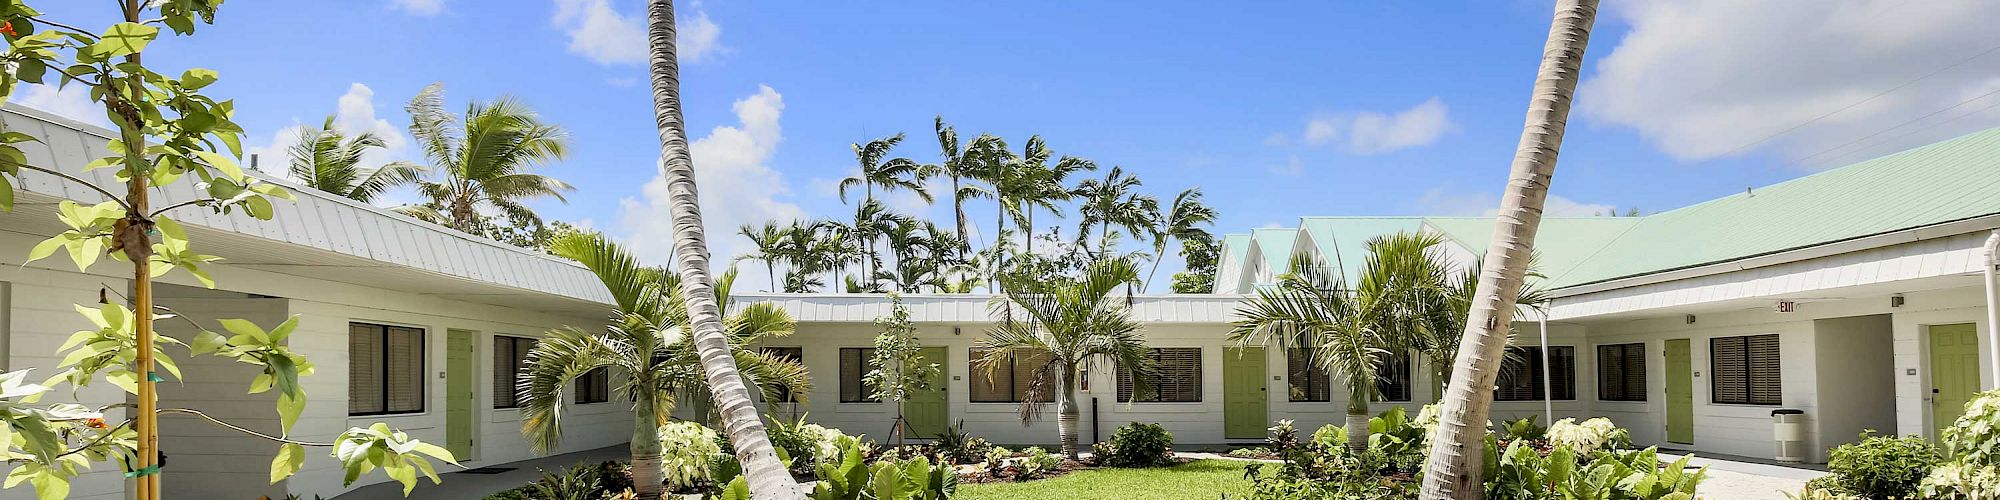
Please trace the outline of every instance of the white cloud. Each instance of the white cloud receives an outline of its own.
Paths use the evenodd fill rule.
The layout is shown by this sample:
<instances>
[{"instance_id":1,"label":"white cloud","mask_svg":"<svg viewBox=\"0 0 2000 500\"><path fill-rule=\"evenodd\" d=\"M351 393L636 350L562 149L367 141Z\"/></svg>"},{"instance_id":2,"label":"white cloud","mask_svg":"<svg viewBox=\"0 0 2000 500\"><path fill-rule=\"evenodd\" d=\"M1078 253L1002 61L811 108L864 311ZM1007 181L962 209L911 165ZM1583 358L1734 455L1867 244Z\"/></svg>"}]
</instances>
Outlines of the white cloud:
<instances>
[{"instance_id":1,"label":"white cloud","mask_svg":"<svg viewBox=\"0 0 2000 500\"><path fill-rule=\"evenodd\" d=\"M611 5L611 0L555 0L556 11L552 19L553 24L566 30L570 39L569 50L604 65L623 64L642 64L647 61L649 49L644 12L622 14ZM698 2L692 2L689 10L693 14L677 17L677 55L683 63L697 63L724 49L720 42L721 28L709 18Z\"/></svg>"},{"instance_id":2,"label":"white cloud","mask_svg":"<svg viewBox=\"0 0 2000 500\"><path fill-rule=\"evenodd\" d=\"M1441 189L1431 189L1416 201L1417 207L1426 215L1449 216L1493 216L1499 213L1500 196L1493 194L1471 193L1448 193ZM1550 194L1545 201L1544 215L1550 217L1582 217L1613 214L1618 212L1618 207L1608 204L1578 202L1562 196Z\"/></svg>"},{"instance_id":3,"label":"white cloud","mask_svg":"<svg viewBox=\"0 0 2000 500\"><path fill-rule=\"evenodd\" d=\"M1632 27L1594 67L1578 92L1579 110L1585 118L1632 128L1663 152L1683 161L1700 161L1769 147L1790 161L1812 166L1838 165L1998 124L2000 116L1988 106L2000 103L2000 94L1965 103L1998 87L1989 79L2000 70L2000 53L1967 59L1992 46L1991 27L2000 23L2000 3L1983 0L1938 0L1919 2L1876 0L1636 0L1606 10Z\"/></svg>"},{"instance_id":4,"label":"white cloud","mask_svg":"<svg viewBox=\"0 0 2000 500\"><path fill-rule=\"evenodd\" d=\"M696 170L709 251L718 270L728 265L730 258L747 252L751 245L737 234L738 226L774 219L784 221L808 218L804 210L790 202L779 199L791 194L784 178L767 164L782 139L780 119L784 106L781 94L767 86L760 86L758 92L733 103L739 126L718 126L689 145ZM642 188L642 198L626 198L620 201L620 223L628 247L647 263L667 264L672 256L672 211L667 198L667 184L663 176L656 176ZM767 283L762 266L742 266L741 283L759 285Z\"/></svg>"},{"instance_id":5,"label":"white cloud","mask_svg":"<svg viewBox=\"0 0 2000 500\"><path fill-rule=\"evenodd\" d=\"M1433 144L1454 127L1449 115L1449 109L1438 97L1432 97L1412 107L1392 114L1372 111L1326 116L1309 120L1301 139L1305 144L1318 146L1340 145L1350 153L1364 155L1381 154Z\"/></svg>"},{"instance_id":6,"label":"white cloud","mask_svg":"<svg viewBox=\"0 0 2000 500\"><path fill-rule=\"evenodd\" d=\"M1301 175L1304 171L1304 165L1299 156L1295 154L1289 156L1285 163L1270 167L1270 171L1274 174L1282 176L1296 176Z\"/></svg>"},{"instance_id":7,"label":"white cloud","mask_svg":"<svg viewBox=\"0 0 2000 500\"><path fill-rule=\"evenodd\" d=\"M392 0L391 4L392 8L414 15L426 17L442 13L445 6L445 0Z\"/></svg>"},{"instance_id":8,"label":"white cloud","mask_svg":"<svg viewBox=\"0 0 2000 500\"><path fill-rule=\"evenodd\" d=\"M111 126L101 105L91 100L89 87L81 84L74 84L59 89L55 86L35 84L21 84L14 91L12 100L19 104L82 122L107 128Z\"/></svg>"}]
</instances>

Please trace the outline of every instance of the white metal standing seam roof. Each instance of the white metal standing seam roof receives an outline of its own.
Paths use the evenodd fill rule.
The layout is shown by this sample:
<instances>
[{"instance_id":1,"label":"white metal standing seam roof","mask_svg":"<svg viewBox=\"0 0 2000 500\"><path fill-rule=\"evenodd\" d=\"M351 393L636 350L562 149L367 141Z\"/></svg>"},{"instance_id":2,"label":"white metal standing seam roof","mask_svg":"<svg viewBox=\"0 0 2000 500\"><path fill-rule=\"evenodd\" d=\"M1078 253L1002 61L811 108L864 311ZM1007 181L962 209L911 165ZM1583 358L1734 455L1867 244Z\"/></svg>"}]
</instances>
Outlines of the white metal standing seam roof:
<instances>
[{"instance_id":1,"label":"white metal standing seam roof","mask_svg":"<svg viewBox=\"0 0 2000 500\"><path fill-rule=\"evenodd\" d=\"M771 302L785 310L801 323L870 323L889 314L892 306L883 294L839 294L737 293L730 302L732 311L750 303ZM1236 311L1243 296L1232 294L1173 294L1169 295L1132 295L1131 310L1133 319L1142 323L1227 323L1237 318ZM900 297L915 323L991 323L994 318L991 311L992 294L905 294Z\"/></svg>"},{"instance_id":2,"label":"white metal standing seam roof","mask_svg":"<svg viewBox=\"0 0 2000 500\"><path fill-rule=\"evenodd\" d=\"M257 220L238 211L226 216L195 206L174 209L167 216L190 227L197 251L226 257L222 264L346 283L387 287L453 299L540 310L599 311L613 299L595 276L573 262L418 220L384 209L299 185L265 173L252 171L253 176L287 187L299 198L294 205L278 200L273 220ZM11 103L0 111L6 129L32 135L42 142L20 144L30 163L77 175L116 192L124 190L109 168L83 173L83 166L93 158L107 155L112 131ZM103 201L101 194L45 174L23 171L21 189L33 194L88 203ZM154 207L196 199L195 183L186 180L153 193ZM9 226L33 226L39 224L20 213L0 217Z\"/></svg>"}]
</instances>

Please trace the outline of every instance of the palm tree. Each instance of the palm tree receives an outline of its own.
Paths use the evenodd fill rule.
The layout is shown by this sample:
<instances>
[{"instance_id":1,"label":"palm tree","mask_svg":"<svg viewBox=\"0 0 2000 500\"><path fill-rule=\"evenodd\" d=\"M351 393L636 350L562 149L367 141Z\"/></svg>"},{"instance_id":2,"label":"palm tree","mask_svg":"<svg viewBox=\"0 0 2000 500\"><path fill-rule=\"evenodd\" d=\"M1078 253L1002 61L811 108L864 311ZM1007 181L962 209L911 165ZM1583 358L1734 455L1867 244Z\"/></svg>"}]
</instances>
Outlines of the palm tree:
<instances>
[{"instance_id":1,"label":"palm tree","mask_svg":"<svg viewBox=\"0 0 2000 500\"><path fill-rule=\"evenodd\" d=\"M760 226L745 224L739 227L739 234L751 240L758 250L754 253L737 256L733 260L755 260L763 262L766 266L770 281L769 291L778 292L776 268L777 261L786 260L781 246L788 240L790 228L781 224L775 220L767 220ZM798 261L792 261L795 266Z\"/></svg>"},{"instance_id":2,"label":"palm tree","mask_svg":"<svg viewBox=\"0 0 2000 500\"><path fill-rule=\"evenodd\" d=\"M894 283L899 291L914 294L925 282L927 272L936 270L936 263L924 255L938 253L934 241L926 233L935 231L935 224L929 221L906 217L896 219L882 234L895 261L890 271L876 278Z\"/></svg>"},{"instance_id":3,"label":"palm tree","mask_svg":"<svg viewBox=\"0 0 2000 500\"><path fill-rule=\"evenodd\" d=\"M1093 225L1100 227L1101 246L1096 255L1100 257L1110 255L1111 235L1111 226L1115 224L1125 228L1131 237L1141 240L1151 234L1142 232L1151 226L1151 217L1159 210L1157 199L1135 192L1142 183L1138 178L1127 174L1119 166L1113 166L1102 179L1089 179L1081 181L1071 194L1082 199L1079 209L1081 219L1079 223L1077 241L1087 250L1087 241Z\"/></svg>"},{"instance_id":4,"label":"palm tree","mask_svg":"<svg viewBox=\"0 0 2000 500\"><path fill-rule=\"evenodd\" d=\"M862 186L866 194L865 200L874 201L874 189L878 186L886 191L911 190L928 203L933 200L922 182L929 176L929 170L925 166L907 158L884 159L892 149L903 140L904 135L899 133L893 136L874 140L864 144L851 144L859 166L859 171L856 176L843 179L838 185L838 195L844 204L847 200L847 190L854 186Z\"/></svg>"},{"instance_id":5,"label":"palm tree","mask_svg":"<svg viewBox=\"0 0 2000 500\"><path fill-rule=\"evenodd\" d=\"M882 264L877 246L882 236L910 217L892 212L883 203L869 198L857 207L853 224L847 227L851 230L851 236L859 243L863 250L862 262L864 266L862 280L871 289L875 288L875 282L879 269Z\"/></svg>"},{"instance_id":6,"label":"palm tree","mask_svg":"<svg viewBox=\"0 0 2000 500\"><path fill-rule=\"evenodd\" d=\"M688 336L684 335L689 319L678 277L658 268L643 266L626 251L597 233L571 233L551 242L552 253L581 263L595 274L612 293L616 306L603 332L593 332L569 326L550 331L531 348L520 394L524 414L523 433L530 438L537 452L546 452L561 444L564 389L577 379L595 370L615 369L625 377L620 390L633 402L634 424L630 447L635 487L640 498L660 498L662 445L657 429L669 419L676 393L707 389L699 368L702 362ZM782 310L767 302L749 305L723 321L732 345L728 354L771 399L787 392L798 398L809 392L810 381L802 365L745 347L761 339L792 334L795 322ZM725 294L735 273L726 272L715 288Z\"/></svg>"},{"instance_id":7,"label":"palm tree","mask_svg":"<svg viewBox=\"0 0 2000 500\"><path fill-rule=\"evenodd\" d=\"M1470 311L1462 343L1471 349L1461 349L1445 398L1439 424L1434 430L1420 498L1431 500L1454 498L1478 498L1483 494L1482 457L1486 421L1517 298L1526 277L1531 251L1556 163L1570 105L1582 67L1584 53L1597 11L1597 0L1558 0L1512 169Z\"/></svg>"},{"instance_id":8,"label":"palm tree","mask_svg":"<svg viewBox=\"0 0 2000 500\"><path fill-rule=\"evenodd\" d=\"M1200 188L1190 188L1177 194L1165 212L1156 214L1148 219L1153 223L1149 229L1154 246L1154 259L1143 288L1150 289L1150 283L1157 272L1170 240L1205 240L1213 237L1199 226L1213 224L1217 216L1216 211L1203 203Z\"/></svg>"},{"instance_id":9,"label":"palm tree","mask_svg":"<svg viewBox=\"0 0 2000 500\"><path fill-rule=\"evenodd\" d=\"M1020 413L1025 422L1039 414L1043 398L1054 391L1062 453L1073 460L1077 455L1077 437L1079 414L1074 392L1079 372L1110 362L1118 369L1134 371L1139 377L1152 375L1148 348L1125 303L1109 296L1116 288L1137 280L1136 266L1124 259L1112 259L1095 262L1079 279L1054 278L1006 283L1004 295L993 302L992 313L997 323L978 344L977 367L990 371L1015 359L1046 359L1048 363L1031 369L1035 377Z\"/></svg>"},{"instance_id":10,"label":"palm tree","mask_svg":"<svg viewBox=\"0 0 2000 500\"><path fill-rule=\"evenodd\" d=\"M1304 349L1316 364L1345 380L1349 389L1345 424L1349 448L1357 452L1367 448L1370 402L1377 399L1381 365L1396 352L1407 352L1427 315L1425 294L1437 290L1444 275L1436 273L1439 256L1435 249L1443 241L1434 234L1398 233L1372 239L1366 245L1369 251L1355 283L1346 283L1341 264L1325 265L1301 254L1294 257L1288 270L1273 287L1262 289L1244 302L1229 337L1241 345L1275 345Z\"/></svg>"},{"instance_id":11,"label":"palm tree","mask_svg":"<svg viewBox=\"0 0 2000 500\"><path fill-rule=\"evenodd\" d=\"M1009 202L1007 212L1015 218L1023 233L1026 243L1024 251L1032 252L1034 237L1034 215L1039 207L1060 216L1062 210L1054 203L1071 199L1074 191L1066 183L1069 176L1077 172L1096 169L1096 165L1088 160L1069 156L1061 157L1053 166L1047 163L1053 154L1039 136L1032 136L1025 146L1023 154L1017 157L1004 183L996 192L1002 193Z\"/></svg>"},{"instance_id":12,"label":"palm tree","mask_svg":"<svg viewBox=\"0 0 2000 500\"><path fill-rule=\"evenodd\" d=\"M1408 348L1422 354L1431 371L1435 397L1442 400L1445 382L1452 374L1480 275L1480 263L1475 260L1463 270L1454 274L1442 259L1433 259L1426 273L1435 275L1433 289L1423 292L1423 318L1412 336L1408 337ZM1538 309L1548 297L1547 291L1525 281L1516 301L1517 308ZM1527 275L1539 277L1532 262Z\"/></svg>"},{"instance_id":13,"label":"palm tree","mask_svg":"<svg viewBox=\"0 0 2000 500\"><path fill-rule=\"evenodd\" d=\"M782 229L783 237L775 246L776 254L790 264L785 280L785 291L789 293L809 293L822 283L815 275L824 271L830 264L832 257L826 253L827 247L821 245L823 224L794 221Z\"/></svg>"},{"instance_id":14,"label":"palm tree","mask_svg":"<svg viewBox=\"0 0 2000 500\"><path fill-rule=\"evenodd\" d=\"M369 150L385 147L385 142L378 135L366 132L347 136L334 128L334 116L327 116L320 130L301 130L305 134L289 149L290 175L309 187L367 203L386 190L418 180L423 170L421 166L409 162L394 161L372 169L359 167L363 157Z\"/></svg>"},{"instance_id":15,"label":"palm tree","mask_svg":"<svg viewBox=\"0 0 2000 500\"><path fill-rule=\"evenodd\" d=\"M946 124L939 115L935 120L934 126L941 153L941 163L929 166L927 170L950 179L951 184L956 240L962 243L969 242L968 228L970 223L964 209L964 202L969 199L993 196L991 191L980 186L961 182L965 179L977 177L982 166L975 156L985 147L981 141L997 140L991 136L982 135L974 139L972 146L961 149L956 129ZM956 255L962 260L970 248L962 244L956 251Z\"/></svg>"},{"instance_id":16,"label":"palm tree","mask_svg":"<svg viewBox=\"0 0 2000 500\"><path fill-rule=\"evenodd\" d=\"M680 262L681 289L689 316L688 328L714 401L722 412L721 421L742 465L751 491L760 499L804 500L804 493L776 454L732 352L709 274L709 255L705 244L695 172L689 150L680 101L675 19L672 0L648 0L649 73L661 148L661 167L675 219L674 252Z\"/></svg>"},{"instance_id":17,"label":"palm tree","mask_svg":"<svg viewBox=\"0 0 2000 500\"><path fill-rule=\"evenodd\" d=\"M821 265L833 274L831 283L836 287L843 283L842 274L843 270L859 261L862 252L853 241L854 229L836 221L822 221L814 225L819 231L813 246L813 252L821 256Z\"/></svg>"},{"instance_id":18,"label":"palm tree","mask_svg":"<svg viewBox=\"0 0 2000 500\"><path fill-rule=\"evenodd\" d=\"M418 181L419 191L431 200L429 204L398 207L398 211L472 234L489 234L495 224L481 214L488 209L499 213L511 220L540 230L541 220L523 201L548 196L564 202L563 193L574 190L567 182L528 172L530 168L566 158L567 134L558 126L542 123L537 115L518 100L504 96L491 102L470 104L462 119L444 110L442 83L433 83L412 99L405 109L412 115L411 134L416 138L433 170L442 176L434 181Z\"/></svg>"}]
</instances>

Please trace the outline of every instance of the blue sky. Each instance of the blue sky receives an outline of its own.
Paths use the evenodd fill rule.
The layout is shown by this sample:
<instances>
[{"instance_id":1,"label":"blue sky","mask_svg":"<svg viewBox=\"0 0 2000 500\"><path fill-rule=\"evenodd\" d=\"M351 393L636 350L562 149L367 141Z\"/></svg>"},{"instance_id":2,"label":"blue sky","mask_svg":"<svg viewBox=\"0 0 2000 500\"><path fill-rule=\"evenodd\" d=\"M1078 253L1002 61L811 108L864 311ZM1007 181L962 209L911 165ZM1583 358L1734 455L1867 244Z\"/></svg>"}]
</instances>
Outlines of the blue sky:
<instances>
[{"instance_id":1,"label":"blue sky","mask_svg":"<svg viewBox=\"0 0 2000 500\"><path fill-rule=\"evenodd\" d=\"M684 96L713 232L766 218L846 215L830 186L855 168L848 144L905 131L910 137L896 153L924 161L936 159L930 119L941 114L966 136L989 131L1016 145L1038 133L1057 151L1134 171L1157 197L1198 185L1221 214L1221 233L1294 222L1301 215L1478 214L1497 205L1552 9L1547 1L1394 2L1262 2L1224 9L1213 3L1015 2L804 2L708 0L683 4ZM2000 59L1984 29L2000 20L2000 7L1984 2L1613 0L1600 17L1553 190L1558 215L1584 215L1614 206L1654 211L1674 208L2000 123ZM377 130L405 143L403 103L428 83L444 81L452 108L503 94L518 96L572 134L572 158L543 170L578 187L567 203L533 203L548 218L585 222L627 240L652 259L666 257L664 210L647 192L657 151L644 75L639 0L342 0L227 3L218 24L195 37L160 40L148 51L149 63L165 68L210 67L223 75L210 94L235 99L251 144L280 152L287 128L338 112L345 130ZM43 2L53 17L98 26L110 20L98 2ZM59 112L77 109L81 95L28 88L15 99ZM900 199L892 204L946 221L949 208ZM712 233L718 255L742 251L741 239ZM973 221L991 221L991 202L975 201ZM380 159L416 157L406 145Z\"/></svg>"}]
</instances>

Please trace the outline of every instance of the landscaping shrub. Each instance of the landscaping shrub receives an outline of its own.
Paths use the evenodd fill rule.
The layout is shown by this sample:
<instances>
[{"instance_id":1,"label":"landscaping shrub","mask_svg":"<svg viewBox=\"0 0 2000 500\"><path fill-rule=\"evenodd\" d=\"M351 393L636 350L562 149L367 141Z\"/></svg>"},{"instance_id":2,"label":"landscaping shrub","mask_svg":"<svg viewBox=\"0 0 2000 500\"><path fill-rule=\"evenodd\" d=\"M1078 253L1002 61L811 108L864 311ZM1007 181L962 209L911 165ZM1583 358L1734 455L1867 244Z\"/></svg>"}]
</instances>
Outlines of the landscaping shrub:
<instances>
[{"instance_id":1,"label":"landscaping shrub","mask_svg":"<svg viewBox=\"0 0 2000 500\"><path fill-rule=\"evenodd\" d=\"M553 472L543 471L541 479L528 485L486 496L484 500L596 500L624 492L632 487L628 466L622 462L608 461L596 464L581 463Z\"/></svg>"},{"instance_id":2,"label":"landscaping shrub","mask_svg":"<svg viewBox=\"0 0 2000 500\"><path fill-rule=\"evenodd\" d=\"M1110 446L1107 454L1099 456L1099 462L1105 465L1116 467L1148 467L1168 465L1172 464L1172 435L1159 424L1143 423L1131 423L1117 429L1109 441Z\"/></svg>"},{"instance_id":3,"label":"landscaping shrub","mask_svg":"<svg viewBox=\"0 0 2000 500\"><path fill-rule=\"evenodd\" d=\"M1578 423L1572 418L1564 418L1547 428L1543 434L1552 445L1567 448L1580 457L1604 448L1619 449L1630 448L1629 431L1618 427L1607 418L1597 417Z\"/></svg>"},{"instance_id":4,"label":"landscaping shrub","mask_svg":"<svg viewBox=\"0 0 2000 500\"><path fill-rule=\"evenodd\" d=\"M964 421L961 420L952 425L948 425L944 431L936 436L934 443L941 455L951 463L960 464L971 464L978 463L986 458L987 450L994 446L983 438L974 437L968 432L964 431Z\"/></svg>"},{"instance_id":5,"label":"landscaping shrub","mask_svg":"<svg viewBox=\"0 0 2000 500\"><path fill-rule=\"evenodd\" d=\"M840 430L806 422L807 415L803 414L790 423L776 418L769 418L772 423L767 429L767 434L774 447L778 449L791 460L791 467L795 472L804 473L810 472L818 465L822 458L833 456L837 451L835 444L839 438L846 436Z\"/></svg>"},{"instance_id":6,"label":"landscaping shrub","mask_svg":"<svg viewBox=\"0 0 2000 500\"><path fill-rule=\"evenodd\" d=\"M1016 477L1024 479L1044 477L1054 472L1060 467L1062 459L1039 447L1030 447L1025 450L1026 456L1019 465L1021 473Z\"/></svg>"},{"instance_id":7,"label":"landscaping shrub","mask_svg":"<svg viewBox=\"0 0 2000 500\"><path fill-rule=\"evenodd\" d=\"M1333 448L1344 446L1347 440L1346 431L1343 425L1339 423L1334 423L1323 426L1316 430L1312 435L1312 442L1324 447Z\"/></svg>"},{"instance_id":8,"label":"landscaping shrub","mask_svg":"<svg viewBox=\"0 0 2000 500\"><path fill-rule=\"evenodd\" d=\"M988 475L997 477L1006 464L1006 460L1012 457L1013 452L1004 447L994 446L987 451L984 458L984 465L988 472Z\"/></svg>"},{"instance_id":9,"label":"landscaping shrub","mask_svg":"<svg viewBox=\"0 0 2000 500\"><path fill-rule=\"evenodd\" d=\"M1498 437L1502 440L1540 440L1546 438L1548 429L1539 425L1539 416L1530 416L1514 420L1503 422Z\"/></svg>"},{"instance_id":10,"label":"landscaping shrub","mask_svg":"<svg viewBox=\"0 0 2000 500\"><path fill-rule=\"evenodd\" d=\"M1921 482L1941 460L1940 452L1929 441L1917 436L1898 437L1875 436L1872 431L1862 432L1860 442L1840 445L1829 455L1828 470L1832 472L1834 492L1848 493L1879 499L1912 497L1917 493Z\"/></svg>"},{"instance_id":11,"label":"landscaping shrub","mask_svg":"<svg viewBox=\"0 0 2000 500\"><path fill-rule=\"evenodd\" d=\"M1414 424L1402 407L1394 407L1369 420L1369 449L1387 460L1395 471L1414 472L1422 465L1427 446L1428 430Z\"/></svg>"},{"instance_id":12,"label":"landscaping shrub","mask_svg":"<svg viewBox=\"0 0 2000 500\"><path fill-rule=\"evenodd\" d=\"M817 469L819 480L810 496L814 500L941 500L950 498L956 489L957 475L951 467L934 464L924 457L915 457L901 460L884 460L869 464L863 460L863 445L853 437L842 436L836 443L836 451L821 462ZM741 476L724 488L724 498L728 498L746 481Z\"/></svg>"},{"instance_id":13,"label":"landscaping shrub","mask_svg":"<svg viewBox=\"0 0 2000 500\"><path fill-rule=\"evenodd\" d=\"M2000 390L1979 393L1966 407L1965 413L1950 427L1942 430L1942 441L1946 454L1951 459L1934 468L1921 483L1920 491L1925 497L1946 498L2000 498Z\"/></svg>"},{"instance_id":14,"label":"landscaping shrub","mask_svg":"<svg viewBox=\"0 0 2000 500\"><path fill-rule=\"evenodd\" d=\"M662 455L662 465L667 486L675 491L685 491L710 484L712 463L715 456L721 453L721 449L716 443L718 433L701 424L690 421L675 421L660 427L660 434L663 446Z\"/></svg>"}]
</instances>

